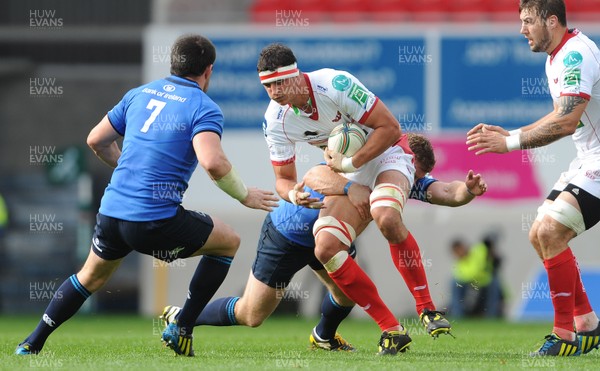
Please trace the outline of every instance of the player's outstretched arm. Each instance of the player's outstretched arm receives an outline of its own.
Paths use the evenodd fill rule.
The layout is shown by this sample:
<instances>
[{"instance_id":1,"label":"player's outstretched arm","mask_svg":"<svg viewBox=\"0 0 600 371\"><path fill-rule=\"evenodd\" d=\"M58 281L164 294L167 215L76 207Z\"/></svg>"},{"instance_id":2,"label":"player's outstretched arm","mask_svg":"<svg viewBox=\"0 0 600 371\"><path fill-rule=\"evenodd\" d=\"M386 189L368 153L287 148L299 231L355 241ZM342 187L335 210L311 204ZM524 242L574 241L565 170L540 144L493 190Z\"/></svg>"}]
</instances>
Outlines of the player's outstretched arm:
<instances>
[{"instance_id":1,"label":"player's outstretched arm","mask_svg":"<svg viewBox=\"0 0 600 371\"><path fill-rule=\"evenodd\" d=\"M335 172L327 166L323 165L319 165L308 170L303 179L305 184L314 190L326 196L337 195L348 195L349 200L357 210L362 220L367 220L371 218L370 211L370 205L369 198L371 190L367 187L350 181L346 178Z\"/></svg>"},{"instance_id":2,"label":"player's outstretched arm","mask_svg":"<svg viewBox=\"0 0 600 371\"><path fill-rule=\"evenodd\" d=\"M193 144L196 155L200 164L219 188L246 206L250 208L272 211L272 208L277 206L278 199L273 192L254 188L247 188L229 161L222 148L220 138L216 133L207 131L195 135L193 139Z\"/></svg>"},{"instance_id":3,"label":"player's outstretched arm","mask_svg":"<svg viewBox=\"0 0 600 371\"><path fill-rule=\"evenodd\" d=\"M114 129L106 115L105 115L101 121L91 130L87 138L87 144L102 161L113 168L117 167L117 162L121 154L121 151L116 141L121 135Z\"/></svg>"},{"instance_id":4,"label":"player's outstretched arm","mask_svg":"<svg viewBox=\"0 0 600 371\"><path fill-rule=\"evenodd\" d=\"M507 136L503 132L496 130L491 127L489 131L487 125L479 124L469 131L467 135L467 143L469 151L476 151L475 154L479 155L487 153L504 153L516 150L538 148L549 144L574 133L587 106L588 100L578 96L565 95L560 97L552 112L533 124L527 126L526 129Z\"/></svg>"},{"instance_id":5,"label":"player's outstretched arm","mask_svg":"<svg viewBox=\"0 0 600 371\"><path fill-rule=\"evenodd\" d=\"M464 182L456 180L449 183L440 181L436 181L429 186L427 190L427 196L430 203L438 205L454 207L465 205L473 200L477 196L483 195L487 190L487 185L480 174L476 174L470 169Z\"/></svg>"}]
</instances>

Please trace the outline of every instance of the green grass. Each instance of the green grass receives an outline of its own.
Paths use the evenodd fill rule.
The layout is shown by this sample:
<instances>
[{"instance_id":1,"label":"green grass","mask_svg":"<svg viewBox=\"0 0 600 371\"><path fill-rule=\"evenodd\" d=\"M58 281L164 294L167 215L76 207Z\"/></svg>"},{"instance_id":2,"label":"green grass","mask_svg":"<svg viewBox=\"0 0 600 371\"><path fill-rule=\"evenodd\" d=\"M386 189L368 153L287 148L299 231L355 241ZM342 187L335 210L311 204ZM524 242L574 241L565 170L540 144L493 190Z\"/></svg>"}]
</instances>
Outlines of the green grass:
<instances>
[{"instance_id":1,"label":"green grass","mask_svg":"<svg viewBox=\"0 0 600 371\"><path fill-rule=\"evenodd\" d=\"M416 318L409 318L403 321L412 332L413 342L409 351L395 357L380 357L375 354L380 333L378 327L370 320L346 320L340 328L341 334L359 349L357 353L335 353L308 350L308 336L316 321L302 318L275 317L268 320L260 327L255 329L239 327L210 327L196 328L194 346L196 354L195 358L175 357L172 351L162 347L158 337L162 327L158 321L149 318L92 316L78 315L65 324L50 337L41 355L24 357L13 355L15 346L37 325L38 317L0 317L0 370L40 369L79 370L98 370L237 369L251 370L258 369L273 370L306 368L324 370L389 370L408 369L431 370L435 369L454 370L557 368L562 369L598 369L600 351L594 351L582 357L566 358L529 358L528 353L536 348L550 328L549 323L535 323L521 324L496 321L457 321L453 323L455 338L444 336L434 341L418 326Z\"/></svg>"}]
</instances>

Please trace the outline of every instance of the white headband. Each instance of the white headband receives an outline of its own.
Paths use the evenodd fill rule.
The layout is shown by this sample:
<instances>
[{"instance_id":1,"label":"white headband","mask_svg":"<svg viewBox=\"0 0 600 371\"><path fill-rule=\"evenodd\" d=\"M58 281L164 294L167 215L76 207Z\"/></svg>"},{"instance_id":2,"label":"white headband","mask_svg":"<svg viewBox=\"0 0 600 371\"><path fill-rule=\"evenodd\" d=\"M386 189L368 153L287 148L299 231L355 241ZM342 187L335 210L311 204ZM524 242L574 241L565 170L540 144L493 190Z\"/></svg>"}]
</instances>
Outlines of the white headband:
<instances>
[{"instance_id":1,"label":"white headband","mask_svg":"<svg viewBox=\"0 0 600 371\"><path fill-rule=\"evenodd\" d=\"M259 77L262 84L269 83L280 80L291 78L299 75L299 70L297 67L297 62L287 66L280 67L273 71L270 70L259 72Z\"/></svg>"}]
</instances>

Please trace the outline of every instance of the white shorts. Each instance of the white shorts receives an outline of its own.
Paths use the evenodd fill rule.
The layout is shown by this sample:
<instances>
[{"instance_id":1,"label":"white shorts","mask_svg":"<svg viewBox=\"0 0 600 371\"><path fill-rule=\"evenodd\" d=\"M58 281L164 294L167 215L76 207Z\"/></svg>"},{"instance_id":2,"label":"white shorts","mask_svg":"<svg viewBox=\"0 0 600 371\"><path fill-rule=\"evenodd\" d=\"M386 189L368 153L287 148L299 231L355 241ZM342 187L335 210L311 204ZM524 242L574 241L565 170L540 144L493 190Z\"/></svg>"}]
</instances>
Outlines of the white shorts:
<instances>
[{"instance_id":1,"label":"white shorts","mask_svg":"<svg viewBox=\"0 0 600 371\"><path fill-rule=\"evenodd\" d=\"M579 187L583 189L595 197L600 199L600 163L582 164L576 159L571 162L568 170L560 175L560 177L553 187L553 190L562 192L569 183Z\"/></svg>"},{"instance_id":2,"label":"white shorts","mask_svg":"<svg viewBox=\"0 0 600 371\"><path fill-rule=\"evenodd\" d=\"M385 171L391 170L395 170L403 174L408 179L411 189L414 182L414 178L415 170L413 162L413 155L405 153L401 146L395 144L380 155L359 168L356 172L342 174L348 179L352 181L369 187L374 190L375 185L375 181L378 175Z\"/></svg>"}]
</instances>

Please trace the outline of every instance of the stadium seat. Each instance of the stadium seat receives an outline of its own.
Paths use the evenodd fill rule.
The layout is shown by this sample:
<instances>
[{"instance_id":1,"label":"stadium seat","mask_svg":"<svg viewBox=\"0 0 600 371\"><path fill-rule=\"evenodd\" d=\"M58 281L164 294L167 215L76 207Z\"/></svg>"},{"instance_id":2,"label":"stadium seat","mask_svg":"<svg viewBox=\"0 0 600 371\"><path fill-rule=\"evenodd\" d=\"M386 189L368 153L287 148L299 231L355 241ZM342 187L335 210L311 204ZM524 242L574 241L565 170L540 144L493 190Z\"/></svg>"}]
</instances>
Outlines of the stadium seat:
<instances>
[{"instance_id":1,"label":"stadium seat","mask_svg":"<svg viewBox=\"0 0 600 371\"><path fill-rule=\"evenodd\" d=\"M369 12L370 20L374 22L394 22L407 20L409 18L410 14L408 5L406 1L390 0L373 0L369 2Z\"/></svg>"},{"instance_id":2,"label":"stadium seat","mask_svg":"<svg viewBox=\"0 0 600 371\"><path fill-rule=\"evenodd\" d=\"M281 9L284 7L285 0L257 0L251 5L250 10L251 15L250 17L253 22L266 23L275 23L276 14L276 10Z\"/></svg>"},{"instance_id":3,"label":"stadium seat","mask_svg":"<svg viewBox=\"0 0 600 371\"><path fill-rule=\"evenodd\" d=\"M285 24L292 26L298 26L302 24L320 23L328 20L330 11L329 2L320 0L257 0L250 9L252 15L251 18L254 22L265 23Z\"/></svg>"},{"instance_id":4,"label":"stadium seat","mask_svg":"<svg viewBox=\"0 0 600 371\"><path fill-rule=\"evenodd\" d=\"M360 0L334 0L332 3L332 8L331 19L336 23L359 22L363 22L368 20L368 14L369 10L368 1Z\"/></svg>"},{"instance_id":5,"label":"stadium seat","mask_svg":"<svg viewBox=\"0 0 600 371\"><path fill-rule=\"evenodd\" d=\"M566 2L567 12L567 21L570 27L573 22L593 22L597 23L600 19L600 0L581 0L575 1L571 0Z\"/></svg>"},{"instance_id":6,"label":"stadium seat","mask_svg":"<svg viewBox=\"0 0 600 371\"><path fill-rule=\"evenodd\" d=\"M443 0L422 0L418 1L410 1L408 2L410 13L408 20L420 22L442 22L448 20L449 1Z\"/></svg>"},{"instance_id":7,"label":"stadium seat","mask_svg":"<svg viewBox=\"0 0 600 371\"><path fill-rule=\"evenodd\" d=\"M495 0L491 2L489 10L489 18L493 21L499 22L503 22L520 23L519 18L519 0Z\"/></svg>"},{"instance_id":8,"label":"stadium seat","mask_svg":"<svg viewBox=\"0 0 600 371\"><path fill-rule=\"evenodd\" d=\"M483 21L487 20L489 17L489 1L483 0L456 0L449 2L448 11L450 21L460 22Z\"/></svg>"}]
</instances>

